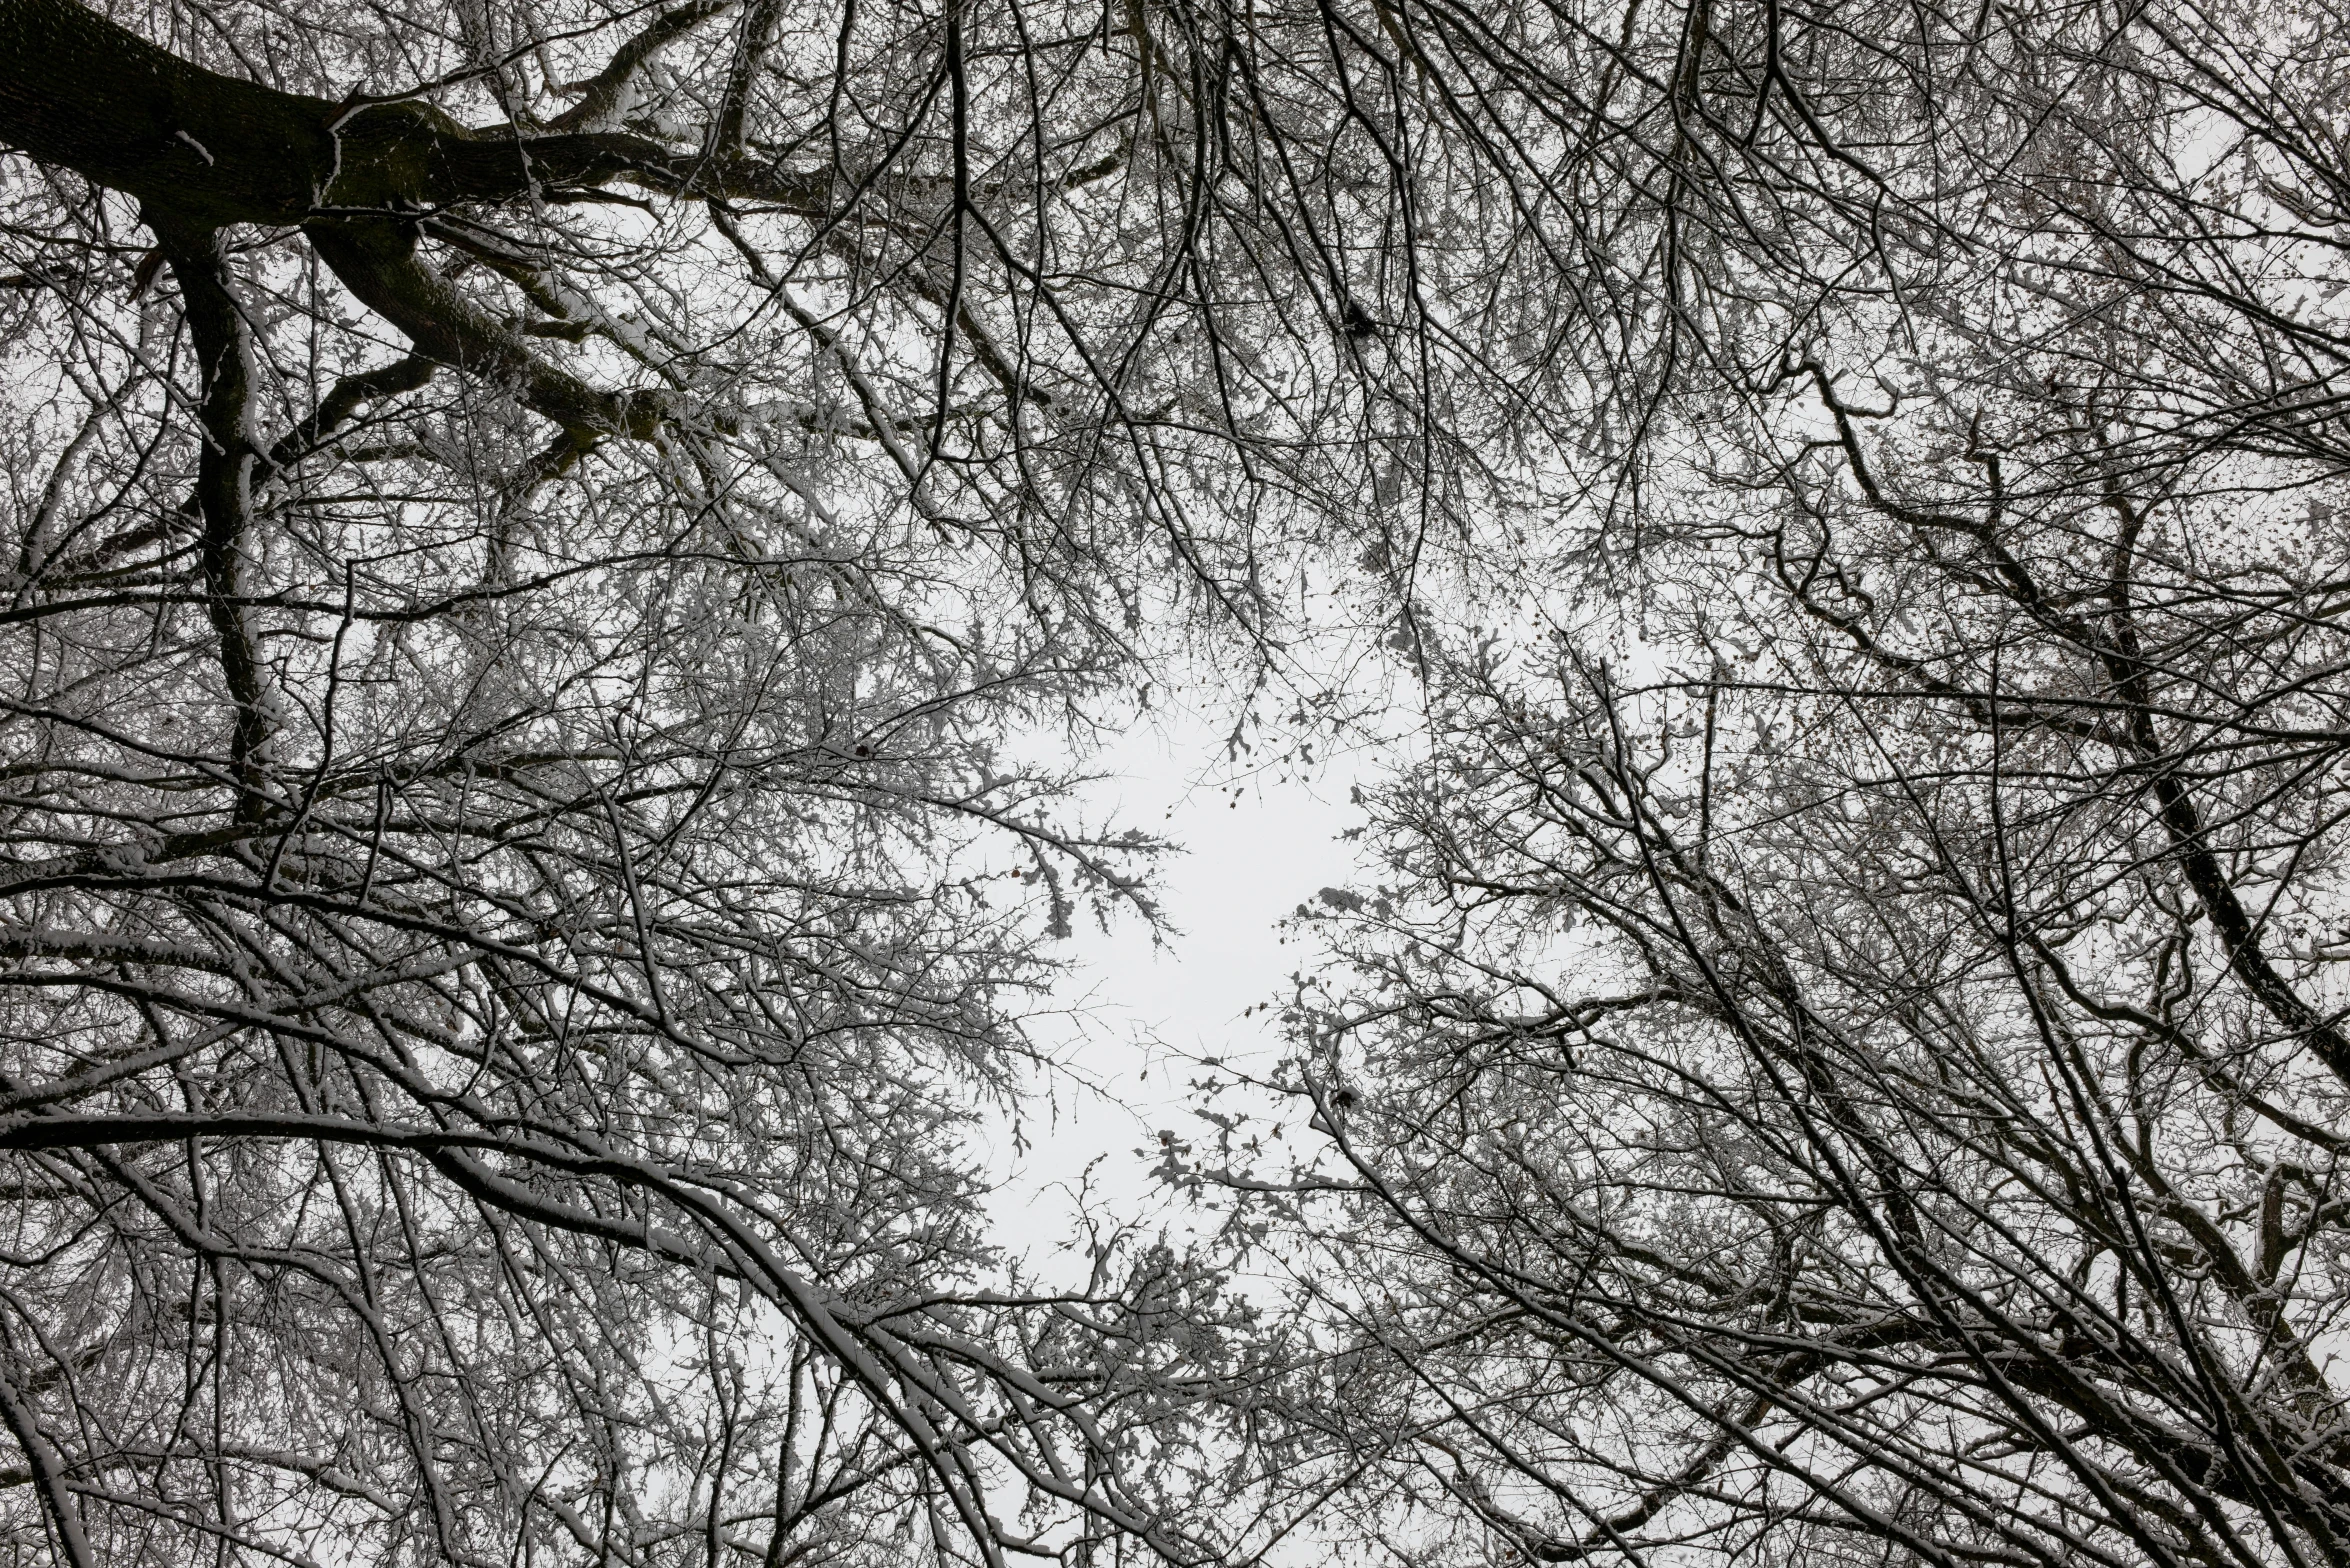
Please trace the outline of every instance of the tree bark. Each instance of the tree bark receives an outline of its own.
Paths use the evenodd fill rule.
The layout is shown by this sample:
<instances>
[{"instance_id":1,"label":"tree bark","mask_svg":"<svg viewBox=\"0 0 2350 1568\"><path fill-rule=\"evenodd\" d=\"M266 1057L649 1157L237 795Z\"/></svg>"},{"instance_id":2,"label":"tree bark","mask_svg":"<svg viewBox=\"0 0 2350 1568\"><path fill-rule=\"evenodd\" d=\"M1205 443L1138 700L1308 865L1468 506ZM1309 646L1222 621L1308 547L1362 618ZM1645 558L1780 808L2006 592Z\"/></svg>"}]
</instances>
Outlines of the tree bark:
<instances>
[{"instance_id":1,"label":"tree bark","mask_svg":"<svg viewBox=\"0 0 2350 1568\"><path fill-rule=\"evenodd\" d=\"M510 386L523 403L573 433L648 438L668 413L653 394L605 392L545 361L523 338L472 303L417 254L418 218L451 205L511 201L550 189L598 187L623 178L674 194L734 195L822 211L825 183L741 154L705 159L620 130L463 127L437 108L415 100L334 102L241 81L189 63L70 0L0 0L0 142L137 200L158 234L211 235L231 225L302 226L317 253L354 296L410 338L419 355ZM719 6L687 6L623 51L613 70L628 68ZM167 239L183 290L190 283Z\"/></svg>"}]
</instances>

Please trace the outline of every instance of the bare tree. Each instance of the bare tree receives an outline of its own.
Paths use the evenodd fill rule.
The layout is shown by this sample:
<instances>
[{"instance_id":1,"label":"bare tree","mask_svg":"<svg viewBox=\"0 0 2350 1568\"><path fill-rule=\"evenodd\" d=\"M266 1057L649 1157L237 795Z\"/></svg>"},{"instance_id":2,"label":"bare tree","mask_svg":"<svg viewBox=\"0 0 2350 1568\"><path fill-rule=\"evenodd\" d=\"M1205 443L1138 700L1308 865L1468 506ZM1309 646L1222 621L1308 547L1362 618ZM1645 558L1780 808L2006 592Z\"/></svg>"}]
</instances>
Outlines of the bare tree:
<instances>
[{"instance_id":1,"label":"bare tree","mask_svg":"<svg viewBox=\"0 0 2350 1568\"><path fill-rule=\"evenodd\" d=\"M2337 1354L2350 1284L2345 1272L2344 669L2342 110L2337 15L2291 7L1988 8L1973 14L1713 6L1683 11L1682 43L1624 68L1681 92L1670 211L1686 237L1660 271L1686 367L1652 393L1638 485L1544 517L1502 513L1452 586L1421 585L1411 642L1429 692L1422 762L1368 802L1380 872L1300 913L1345 963L1300 980L1281 1088L1321 1135L1294 1165L1232 1133L1187 1178L1235 1191L1259 1257L1287 1266L1312 1356L1258 1401L1271 1491L1339 1490L1330 1528L1364 1527L1410 1561L2336 1563L2350 1556L2350 1433ZM1589 407L1627 407L1619 377L1597 382Z\"/></svg>"},{"instance_id":2,"label":"bare tree","mask_svg":"<svg viewBox=\"0 0 2350 1568\"><path fill-rule=\"evenodd\" d=\"M1213 1284L1154 1254L1053 1295L1008 1278L987 1237L971 1131L1032 1081L1022 1013L1046 974L1037 949L1087 898L1138 900L1143 838L1072 822L1061 768L1024 763L1019 742L1131 704L1153 619L1261 626L1242 482L1197 466L1198 439L1129 301L1156 259L1095 187L1130 158L1137 115L1086 97L1091 46L954 11L782 16L779 6L91 10L65 0L0 4L0 135L13 149L6 190L8 692L0 712L0 1126L6 1222L0 1249L0 1515L15 1554L77 1564L288 1561L677 1563L985 1559L1119 1536L1182 1559L1211 1551L1161 1485L1191 1380L1216 1375Z\"/></svg>"},{"instance_id":3,"label":"bare tree","mask_svg":"<svg viewBox=\"0 0 2350 1568\"><path fill-rule=\"evenodd\" d=\"M0 1498L15 1543L69 1560L691 1561L1254 1552L1307 1512L1420 1554L2278 1563L2350 1557L2331 1344L2341 1306L2340 647L2343 74L2324 7L1359 3L1105 6L383 5L358 13L0 0L11 498L1 1125L0 1412L22 1457ZM1026 1073L1020 1002L1079 896L1137 897L1137 837L1073 825L1015 737L1114 717L1195 631L1247 675L1289 668L1287 604L1320 593L1326 622L1368 616L1427 692L1427 760L1371 802L1385 883L1325 898L1345 962L1300 991L1287 1088L1327 1137L1320 1169L1217 1172L1250 1197L1236 1232L1298 1270L1297 1320L1269 1328L1195 1260L1131 1249L1059 1295L999 1277L965 1132Z\"/></svg>"}]
</instances>

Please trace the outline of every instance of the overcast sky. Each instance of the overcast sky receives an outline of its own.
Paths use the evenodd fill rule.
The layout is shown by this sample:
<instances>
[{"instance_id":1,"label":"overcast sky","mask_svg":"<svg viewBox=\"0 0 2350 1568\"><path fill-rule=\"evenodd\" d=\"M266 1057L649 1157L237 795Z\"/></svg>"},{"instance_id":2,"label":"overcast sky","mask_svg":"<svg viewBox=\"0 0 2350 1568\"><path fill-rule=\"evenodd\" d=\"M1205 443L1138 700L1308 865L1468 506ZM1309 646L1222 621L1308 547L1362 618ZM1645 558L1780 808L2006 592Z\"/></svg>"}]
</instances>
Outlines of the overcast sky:
<instances>
[{"instance_id":1,"label":"overcast sky","mask_svg":"<svg viewBox=\"0 0 2350 1568\"><path fill-rule=\"evenodd\" d=\"M1185 1087L1199 1055L1268 1065L1280 1044L1268 1013L1243 1011L1281 995L1308 951L1282 941L1275 924L1322 888L1350 881L1353 847L1339 838L1362 818L1348 797L1359 770L1340 760L1301 778L1293 769L1218 769L1230 720L1167 712L1155 726L1135 730L1095 764L1111 777L1099 790L1100 810L1112 820L1160 833L1185 847L1161 866L1158 887L1172 929L1155 942L1142 921L1127 913L1105 933L1087 916L1061 952L1074 963L1062 989L1076 1016L1048 1021L1039 1033L1099 1094L1062 1089L1025 1124L1027 1152L994 1151L1013 1173L994 1204L1007 1244L1047 1269L1052 1250L1071 1236L1069 1201L1054 1189L1076 1183L1091 1164L1093 1192L1127 1197L1123 1213L1151 1195L1159 1129L1187 1138L1206 1127L1193 1111ZM1181 1205L1156 1217L1181 1230Z\"/></svg>"}]
</instances>

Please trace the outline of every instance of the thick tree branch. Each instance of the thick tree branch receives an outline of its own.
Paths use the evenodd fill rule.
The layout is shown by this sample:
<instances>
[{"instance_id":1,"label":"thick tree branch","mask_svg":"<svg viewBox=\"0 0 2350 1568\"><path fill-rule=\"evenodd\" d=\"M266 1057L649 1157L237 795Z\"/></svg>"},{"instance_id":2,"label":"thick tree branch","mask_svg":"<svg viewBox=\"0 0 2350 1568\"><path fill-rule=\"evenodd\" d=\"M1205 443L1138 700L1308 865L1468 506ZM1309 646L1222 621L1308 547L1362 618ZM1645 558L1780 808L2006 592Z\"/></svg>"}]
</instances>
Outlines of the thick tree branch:
<instances>
[{"instance_id":1,"label":"thick tree branch","mask_svg":"<svg viewBox=\"0 0 2350 1568\"><path fill-rule=\"evenodd\" d=\"M408 356L368 371L358 372L340 378L311 413L270 446L265 465L272 471L285 468L313 452L343 428L365 405L422 388L430 379L436 363L427 356Z\"/></svg>"},{"instance_id":2,"label":"thick tree branch","mask_svg":"<svg viewBox=\"0 0 2350 1568\"><path fill-rule=\"evenodd\" d=\"M697 0L664 13L616 51L604 70L578 88L582 95L580 103L548 123L556 131L598 131L619 128L634 105L638 81L644 69L667 47L702 22L730 8L734 0Z\"/></svg>"},{"instance_id":3,"label":"thick tree branch","mask_svg":"<svg viewBox=\"0 0 2350 1568\"><path fill-rule=\"evenodd\" d=\"M295 223L313 207L335 162L330 127L341 111L332 104L228 78L190 64L70 0L0 0L0 141L174 214L191 227L215 227L234 221Z\"/></svg>"},{"instance_id":4,"label":"thick tree branch","mask_svg":"<svg viewBox=\"0 0 2350 1568\"><path fill-rule=\"evenodd\" d=\"M768 50L780 12L780 0L754 0L743 22L740 46L713 126L708 150L717 157L738 156L744 143L747 111L757 72Z\"/></svg>"},{"instance_id":5,"label":"thick tree branch","mask_svg":"<svg viewBox=\"0 0 2350 1568\"><path fill-rule=\"evenodd\" d=\"M830 180L735 152L711 158L620 131L565 128L541 134L514 124L468 129L429 104L407 100L346 104L284 92L204 70L67 0L0 0L0 141L130 196L193 227L218 227L240 222L281 227L352 210L410 212L454 204L515 200L551 188L596 187L627 179L669 193L708 193L820 212ZM716 8L688 6L662 44Z\"/></svg>"},{"instance_id":6,"label":"thick tree branch","mask_svg":"<svg viewBox=\"0 0 2350 1568\"><path fill-rule=\"evenodd\" d=\"M193 66L69 0L0 0L0 140L138 200L159 232L198 236L237 223L303 227L321 256L359 299L410 338L422 357L511 385L526 404L571 431L647 438L665 415L657 401L643 394L604 392L549 364L418 258L412 214L465 203L494 203L625 180L670 194L719 195L821 213L829 182L741 154L680 153L646 138L601 128L652 54L724 5L703 0L668 13L620 51L584 103L548 135L511 125L468 130L431 105L402 100L349 106L267 88Z\"/></svg>"},{"instance_id":7,"label":"thick tree branch","mask_svg":"<svg viewBox=\"0 0 2350 1568\"><path fill-rule=\"evenodd\" d=\"M219 642L219 661L234 711L230 749L231 770L237 782L239 821L256 821L265 810L259 766L268 731L261 668L245 618L243 576L254 472L260 459L250 436L251 352L217 231L183 229L165 220L153 220L182 296L200 374L199 412L204 438L199 449L196 501L202 520L200 559L211 622Z\"/></svg>"},{"instance_id":8,"label":"thick tree branch","mask_svg":"<svg viewBox=\"0 0 2350 1568\"><path fill-rule=\"evenodd\" d=\"M521 335L490 317L418 256L414 227L388 219L348 218L313 221L305 230L317 252L356 297L408 337L422 356L509 386L526 405L574 432L648 438L664 417L660 400L650 393L602 391L533 354Z\"/></svg>"},{"instance_id":9,"label":"thick tree branch","mask_svg":"<svg viewBox=\"0 0 2350 1568\"><path fill-rule=\"evenodd\" d=\"M97 1568L97 1560L86 1537L61 1458L48 1434L43 1430L37 1413L18 1396L8 1376L0 1373L0 1418L27 1457L27 1466L55 1530L62 1557L71 1568Z\"/></svg>"}]
</instances>

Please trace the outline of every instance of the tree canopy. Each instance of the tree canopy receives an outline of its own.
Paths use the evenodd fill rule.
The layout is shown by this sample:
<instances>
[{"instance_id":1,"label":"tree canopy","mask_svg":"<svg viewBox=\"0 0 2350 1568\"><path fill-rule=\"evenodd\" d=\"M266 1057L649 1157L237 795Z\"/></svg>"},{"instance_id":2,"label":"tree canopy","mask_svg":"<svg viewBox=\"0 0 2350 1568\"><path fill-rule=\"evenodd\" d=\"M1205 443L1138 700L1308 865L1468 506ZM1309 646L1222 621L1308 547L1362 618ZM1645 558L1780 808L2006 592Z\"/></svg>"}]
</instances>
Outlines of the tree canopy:
<instances>
[{"instance_id":1,"label":"tree canopy","mask_svg":"<svg viewBox=\"0 0 2350 1568\"><path fill-rule=\"evenodd\" d=\"M1783 0L1218 0L377 4L319 16L254 0L0 0L0 282L7 668L0 765L0 1530L22 1558L97 1564L1254 1560L2274 1564L2350 1562L2350 1442L2337 1385L2350 1049L2342 863L2349 56L2324 4L1795 5ZM988 1228L979 1134L1051 1075L1025 1023L1084 904L1151 919L1151 836L1083 813L1087 738L1203 680L1382 749L1361 805L1365 877L1300 909L1307 963L1269 1051L1203 1067L1213 1137L1163 1151L1162 1173L1216 1222L1197 1247L1122 1234L1074 1281L1023 1277Z\"/></svg>"}]
</instances>

